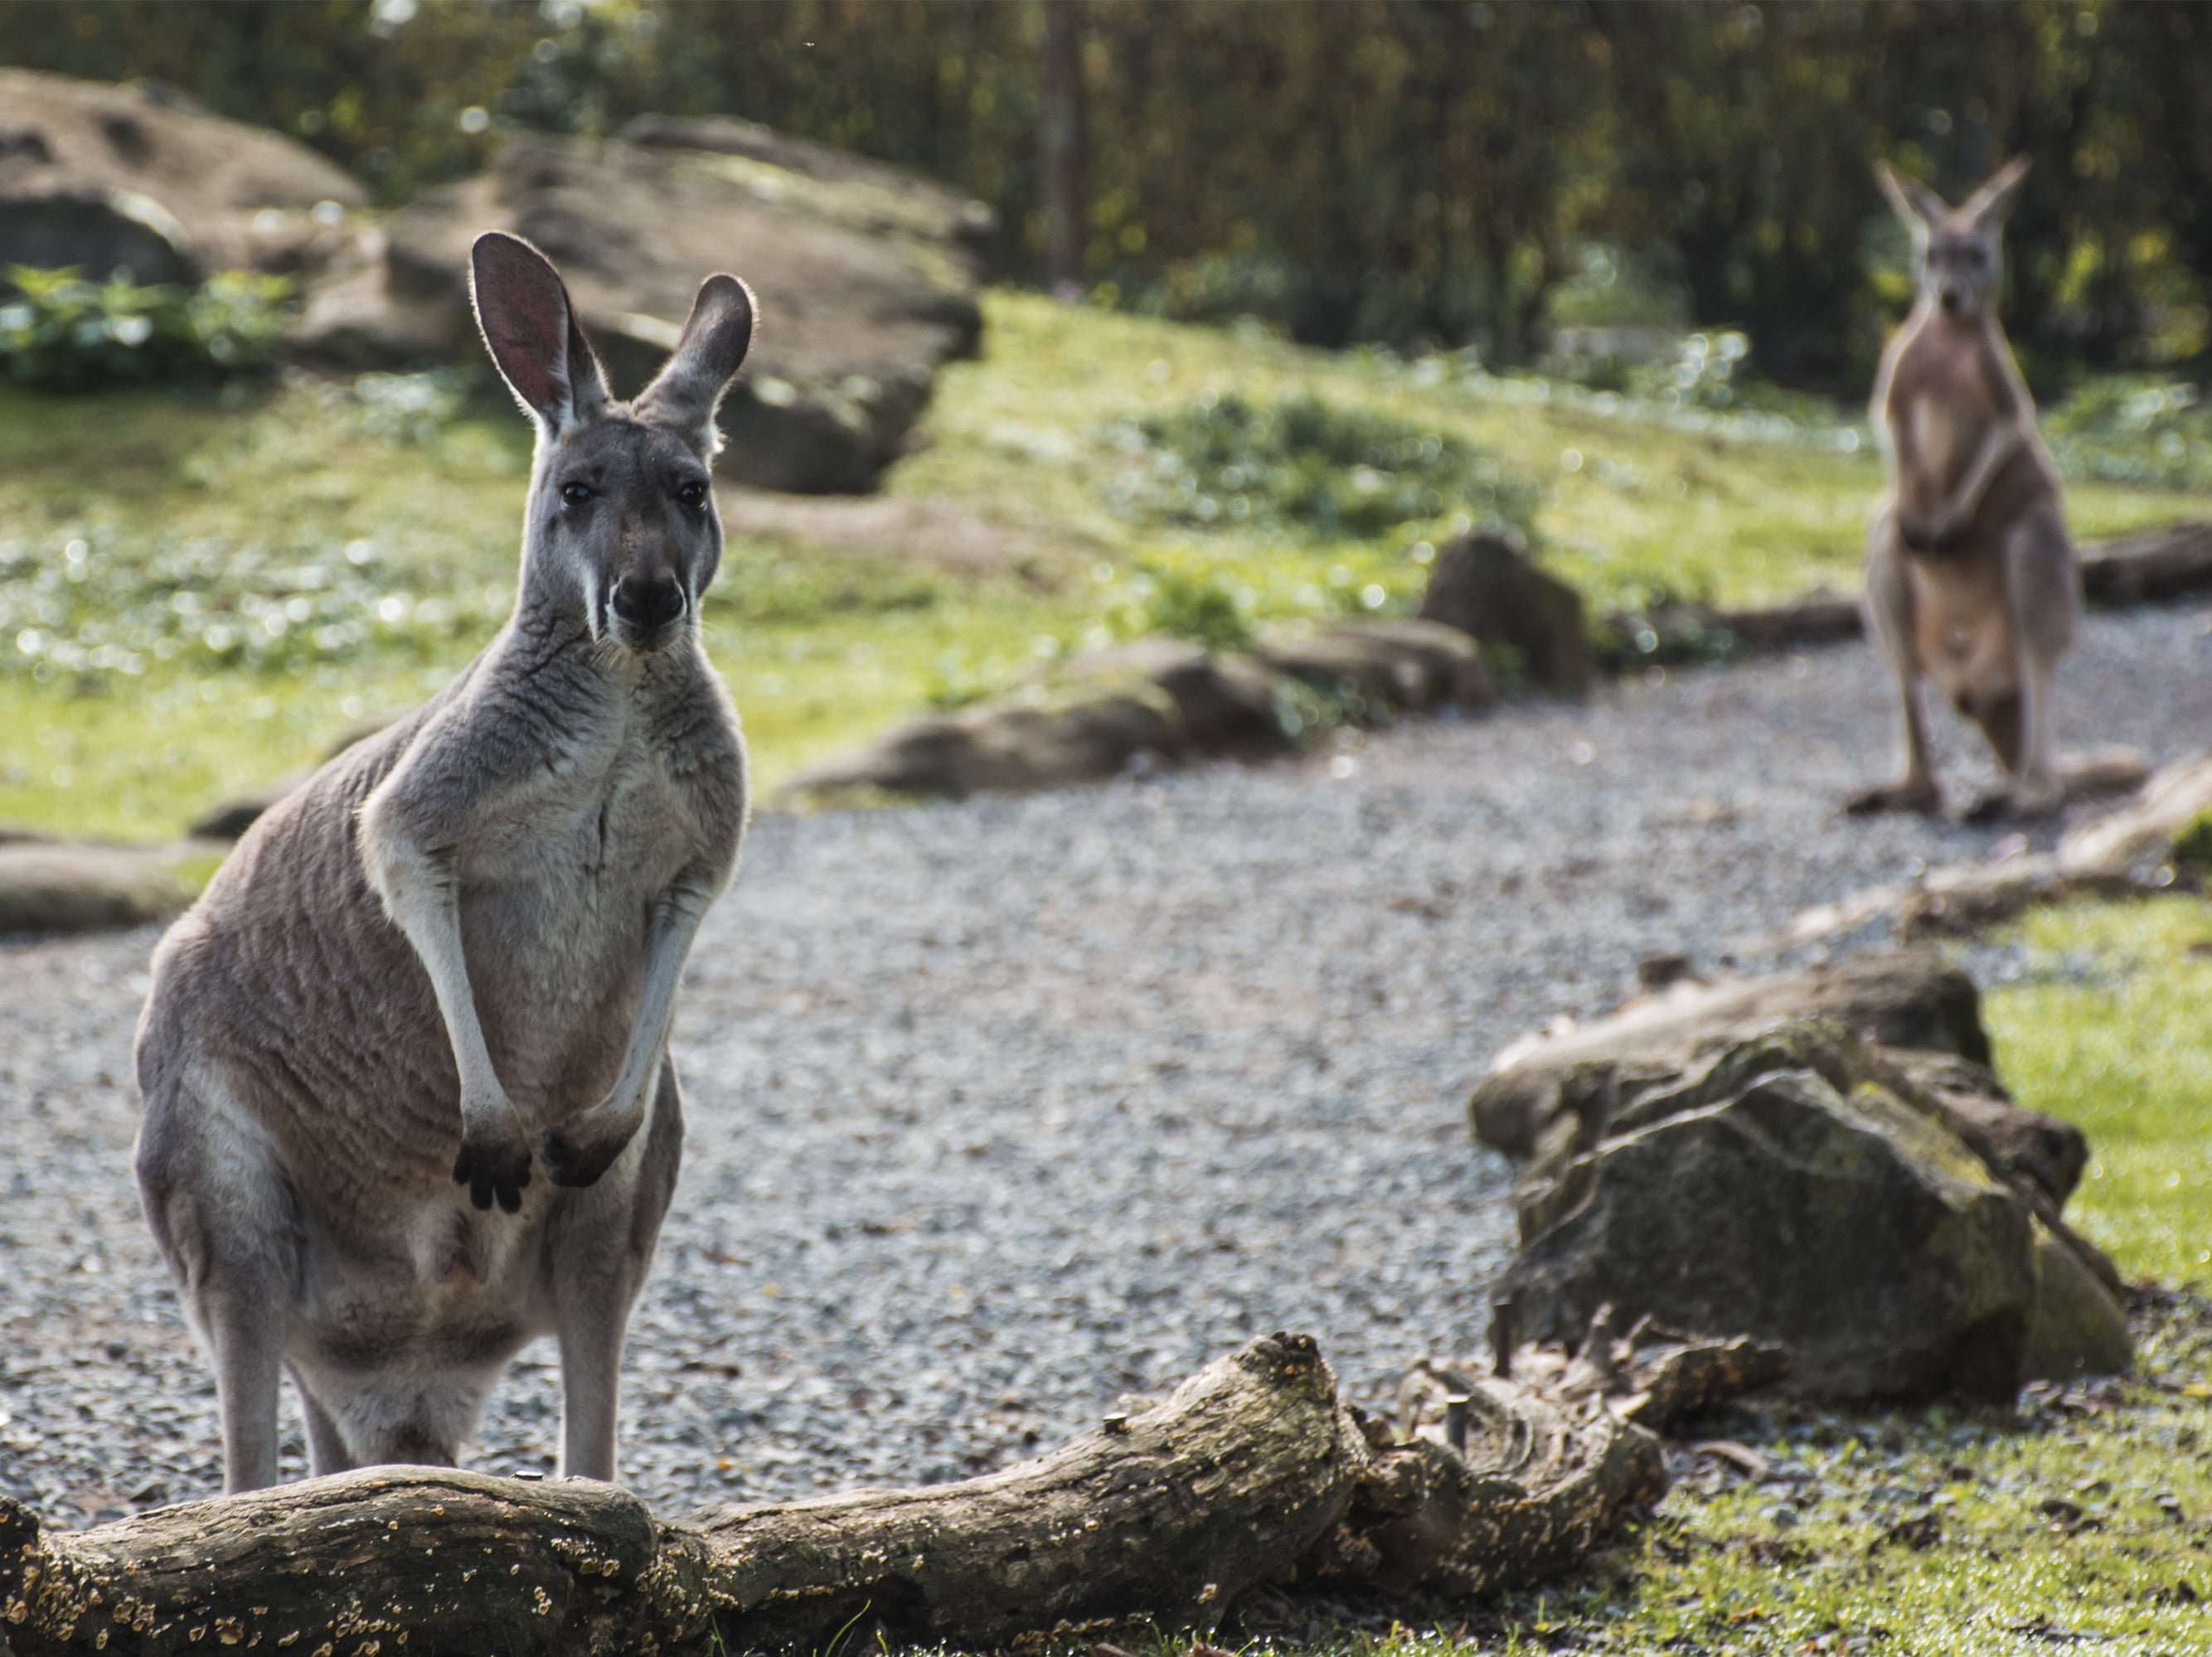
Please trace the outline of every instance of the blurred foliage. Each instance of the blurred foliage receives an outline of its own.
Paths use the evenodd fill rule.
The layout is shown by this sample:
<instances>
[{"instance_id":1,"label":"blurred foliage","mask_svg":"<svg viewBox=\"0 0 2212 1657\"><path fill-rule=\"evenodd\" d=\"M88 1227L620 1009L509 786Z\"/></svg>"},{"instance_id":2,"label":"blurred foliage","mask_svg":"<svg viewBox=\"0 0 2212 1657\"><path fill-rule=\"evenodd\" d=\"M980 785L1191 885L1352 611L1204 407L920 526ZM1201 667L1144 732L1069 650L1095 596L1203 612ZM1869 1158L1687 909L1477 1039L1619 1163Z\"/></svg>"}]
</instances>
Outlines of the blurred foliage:
<instances>
[{"instance_id":1,"label":"blurred foliage","mask_svg":"<svg viewBox=\"0 0 2212 1657\"><path fill-rule=\"evenodd\" d=\"M2114 482L2192 488L2212 485L2212 408L2197 385L2161 377L2113 376L2085 383L2061 405L2044 412L2040 422L2045 437L2068 474Z\"/></svg>"},{"instance_id":2,"label":"blurred foliage","mask_svg":"<svg viewBox=\"0 0 2212 1657\"><path fill-rule=\"evenodd\" d=\"M1158 560L1139 560L1129 580L1118 585L1115 600L1107 610L1108 629L1117 638L1133 639L1160 632L1188 640L1218 654L1249 652L1255 639L1255 592L1218 568L1190 569Z\"/></svg>"},{"instance_id":3,"label":"blurred foliage","mask_svg":"<svg viewBox=\"0 0 2212 1657\"><path fill-rule=\"evenodd\" d=\"M1485 456L1460 437L1369 409L1339 407L1307 393L1266 404L1209 392L1175 412L1116 422L1110 438L1132 463L1110 487L1116 502L1133 515L1194 528L1278 527L1322 538L1370 537L1405 524L1465 512L1475 523L1528 529L1536 496L1534 482Z\"/></svg>"},{"instance_id":4,"label":"blurred foliage","mask_svg":"<svg viewBox=\"0 0 2212 1657\"><path fill-rule=\"evenodd\" d=\"M1906 299L1905 245L1874 188L1870 162L1889 155L1956 197L2016 149L2037 164L2013 228L2009 322L2037 388L2048 393L2083 367L2150 369L2202 359L2212 343L2212 125L2200 112L2212 71L2212 9L2084 0L1662 6L1615 0L1544 5L1376 0L1285 8L1258 1L1090 0L1083 6L1093 282L1113 302L1186 319L1255 314L1304 342L1479 343L1492 363L1533 358L1553 319L1739 329L1766 378L1832 390L1864 383L1882 331ZM502 132L520 127L601 135L638 112L733 113L923 169L995 203L1003 216L994 275L1033 280L1041 268L1039 0L763 0L738 8L673 0L244 0L222 5L15 0L0 59L105 79L149 75L178 83L223 112L294 131L362 174L387 201L476 166ZM1592 246L1614 274L1593 279Z\"/></svg>"},{"instance_id":5,"label":"blurred foliage","mask_svg":"<svg viewBox=\"0 0 2212 1657\"><path fill-rule=\"evenodd\" d=\"M124 280L88 281L75 269L46 270L11 264L5 274L17 294L0 305L0 361L16 381L42 391L85 391L135 383L211 379L235 374L273 372L284 360L284 302L292 292L289 279L246 271L219 272L193 291L173 286L141 286Z\"/></svg>"}]
</instances>

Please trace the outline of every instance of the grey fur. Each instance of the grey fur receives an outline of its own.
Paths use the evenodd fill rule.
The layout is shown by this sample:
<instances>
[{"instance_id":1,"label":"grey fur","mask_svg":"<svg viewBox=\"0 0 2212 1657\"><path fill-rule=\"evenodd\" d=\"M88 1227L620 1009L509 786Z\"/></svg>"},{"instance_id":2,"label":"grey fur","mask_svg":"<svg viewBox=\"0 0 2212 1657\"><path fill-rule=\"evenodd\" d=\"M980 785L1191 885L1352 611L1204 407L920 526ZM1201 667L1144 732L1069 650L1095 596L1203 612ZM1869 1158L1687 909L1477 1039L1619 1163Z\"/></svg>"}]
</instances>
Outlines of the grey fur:
<instances>
[{"instance_id":1,"label":"grey fur","mask_svg":"<svg viewBox=\"0 0 2212 1657\"><path fill-rule=\"evenodd\" d=\"M747 808L743 747L732 707L698 644L697 609L722 547L708 475L714 406L752 333L750 294L730 276L708 280L671 365L633 406L613 404L553 268L523 242L490 234L475 247L476 302L489 349L538 427L516 610L491 645L427 705L334 760L258 822L158 950L135 1056L145 1108L136 1162L146 1215L218 1374L228 1490L275 1481L278 1372L289 1369L303 1396L314 1471L390 1461L452 1463L505 1363L533 1336L558 1337L564 1397L562 1472L611 1479L622 1336L675 1185L682 1138L681 1095L665 1049L676 983L700 917L733 875Z\"/></svg>"}]
</instances>

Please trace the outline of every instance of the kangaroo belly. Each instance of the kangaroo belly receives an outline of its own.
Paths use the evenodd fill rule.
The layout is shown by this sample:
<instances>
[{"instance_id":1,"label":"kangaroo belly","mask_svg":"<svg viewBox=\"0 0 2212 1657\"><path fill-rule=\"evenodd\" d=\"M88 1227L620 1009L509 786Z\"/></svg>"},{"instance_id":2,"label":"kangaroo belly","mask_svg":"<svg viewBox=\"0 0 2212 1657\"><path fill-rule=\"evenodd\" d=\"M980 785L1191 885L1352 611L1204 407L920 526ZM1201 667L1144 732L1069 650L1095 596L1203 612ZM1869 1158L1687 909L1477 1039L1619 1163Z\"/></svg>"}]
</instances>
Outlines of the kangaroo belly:
<instances>
[{"instance_id":1,"label":"kangaroo belly","mask_svg":"<svg viewBox=\"0 0 2212 1657\"><path fill-rule=\"evenodd\" d=\"M2018 691L2019 684L2014 631L2000 558L1993 556L1911 562L1908 572L1914 591L1914 648L1921 671L1946 698L1966 713Z\"/></svg>"}]
</instances>

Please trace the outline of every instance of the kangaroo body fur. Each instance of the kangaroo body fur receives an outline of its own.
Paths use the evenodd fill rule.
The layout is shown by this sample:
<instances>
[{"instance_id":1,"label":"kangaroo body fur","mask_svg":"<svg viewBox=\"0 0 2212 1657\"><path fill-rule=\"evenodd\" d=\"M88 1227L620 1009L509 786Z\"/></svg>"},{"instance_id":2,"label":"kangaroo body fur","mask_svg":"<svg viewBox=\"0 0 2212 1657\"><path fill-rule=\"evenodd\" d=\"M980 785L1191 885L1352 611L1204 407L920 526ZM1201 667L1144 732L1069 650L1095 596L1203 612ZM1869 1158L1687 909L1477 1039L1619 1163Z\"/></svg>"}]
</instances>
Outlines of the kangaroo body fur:
<instances>
[{"instance_id":1,"label":"kangaroo body fur","mask_svg":"<svg viewBox=\"0 0 2212 1657\"><path fill-rule=\"evenodd\" d=\"M1976 806L1975 815L2045 813L2061 803L2051 705L2055 666L2074 641L2080 604L2077 561L2064 524L2057 475L2036 433L2033 405L1996 313L2000 229L2026 172L2025 159L2009 162L1955 210L1925 186L1884 167L1880 179L1895 209L1913 230L1918 292L1912 311L1887 344L1872 397L1870 419L1888 464L1892 488L1873 514L1865 572L1871 628L1895 671L1903 711L1904 776L1853 800L1852 810L1937 810L1942 800L1930 759L1918 688L1924 678L1980 729L2008 774L2007 788Z\"/></svg>"},{"instance_id":2,"label":"kangaroo body fur","mask_svg":"<svg viewBox=\"0 0 2212 1657\"><path fill-rule=\"evenodd\" d=\"M697 643L696 609L722 546L708 476L715 406L751 338L751 297L732 277L709 279L670 366L632 405L613 404L553 268L523 242L489 235L474 252L475 300L489 350L538 426L516 611L485 651L425 707L333 760L257 823L158 950L135 1055L145 1108L136 1160L144 1211L218 1375L228 1490L276 1481L279 1371L289 1370L302 1399L315 1472L389 1461L452 1462L507 1359L538 1334L558 1338L563 1390L562 1472L613 1478L621 1344L678 1176L682 1101L665 1052L677 980L701 915L733 874L747 807L742 744L731 702Z\"/></svg>"}]
</instances>

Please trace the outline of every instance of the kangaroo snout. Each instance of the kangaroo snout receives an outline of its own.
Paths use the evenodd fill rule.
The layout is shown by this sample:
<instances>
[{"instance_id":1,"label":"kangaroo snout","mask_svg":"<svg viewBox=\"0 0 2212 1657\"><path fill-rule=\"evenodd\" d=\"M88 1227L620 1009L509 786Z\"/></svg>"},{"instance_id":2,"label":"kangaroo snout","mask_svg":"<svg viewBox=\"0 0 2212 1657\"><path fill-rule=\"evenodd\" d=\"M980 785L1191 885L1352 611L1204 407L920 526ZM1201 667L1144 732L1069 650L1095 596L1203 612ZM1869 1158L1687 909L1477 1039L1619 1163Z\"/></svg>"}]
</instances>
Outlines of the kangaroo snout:
<instances>
[{"instance_id":1,"label":"kangaroo snout","mask_svg":"<svg viewBox=\"0 0 2212 1657\"><path fill-rule=\"evenodd\" d=\"M663 642L688 609L688 598L682 586L672 573L662 572L648 575L626 574L617 580L610 592L609 603L617 633L624 643L638 647L647 647Z\"/></svg>"}]
</instances>

